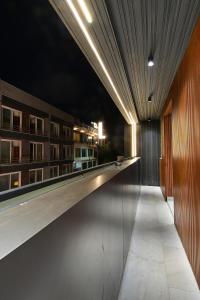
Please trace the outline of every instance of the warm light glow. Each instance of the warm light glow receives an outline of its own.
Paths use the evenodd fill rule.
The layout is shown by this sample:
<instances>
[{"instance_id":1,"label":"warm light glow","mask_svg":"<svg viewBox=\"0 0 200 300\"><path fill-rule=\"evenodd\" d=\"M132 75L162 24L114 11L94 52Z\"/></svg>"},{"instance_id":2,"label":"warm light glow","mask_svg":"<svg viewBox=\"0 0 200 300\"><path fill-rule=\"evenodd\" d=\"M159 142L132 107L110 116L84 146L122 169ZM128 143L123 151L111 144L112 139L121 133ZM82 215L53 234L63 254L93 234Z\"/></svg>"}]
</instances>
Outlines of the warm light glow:
<instances>
[{"instance_id":1,"label":"warm light glow","mask_svg":"<svg viewBox=\"0 0 200 300\"><path fill-rule=\"evenodd\" d=\"M79 5L88 23L92 23L92 21L93 21L90 13L88 9L84 0L78 0Z\"/></svg>"},{"instance_id":2,"label":"warm light glow","mask_svg":"<svg viewBox=\"0 0 200 300\"><path fill-rule=\"evenodd\" d=\"M82 130L79 132L83 133L86 131Z\"/></svg>"},{"instance_id":3,"label":"warm light glow","mask_svg":"<svg viewBox=\"0 0 200 300\"><path fill-rule=\"evenodd\" d=\"M131 121L128 113L125 107L117 90L108 72L104 63L95 46L84 24L80 16L79 15L77 10L72 1L73 0L66 0L66 1L72 12L81 29L87 40L99 63L101 66L107 78L115 93L117 97L119 102L124 110L130 122L131 123L133 122Z\"/></svg>"},{"instance_id":4,"label":"warm light glow","mask_svg":"<svg viewBox=\"0 0 200 300\"><path fill-rule=\"evenodd\" d=\"M129 115L131 120L131 124L135 123L134 119L130 111L129 110Z\"/></svg>"},{"instance_id":5,"label":"warm light glow","mask_svg":"<svg viewBox=\"0 0 200 300\"><path fill-rule=\"evenodd\" d=\"M98 135L100 139L103 135L103 124L104 123L100 122L98 124Z\"/></svg>"},{"instance_id":6,"label":"warm light glow","mask_svg":"<svg viewBox=\"0 0 200 300\"><path fill-rule=\"evenodd\" d=\"M78 130L78 127L74 127L73 130Z\"/></svg>"},{"instance_id":7,"label":"warm light glow","mask_svg":"<svg viewBox=\"0 0 200 300\"><path fill-rule=\"evenodd\" d=\"M92 138L92 136L88 136L88 139L91 140Z\"/></svg>"},{"instance_id":8,"label":"warm light glow","mask_svg":"<svg viewBox=\"0 0 200 300\"><path fill-rule=\"evenodd\" d=\"M134 121L131 125L131 156L134 157L137 155L137 151L136 136L136 124Z\"/></svg>"},{"instance_id":9,"label":"warm light glow","mask_svg":"<svg viewBox=\"0 0 200 300\"><path fill-rule=\"evenodd\" d=\"M98 124L98 138L101 139L105 139L106 138L104 134L103 136L103 124L104 123L100 122Z\"/></svg>"}]
</instances>

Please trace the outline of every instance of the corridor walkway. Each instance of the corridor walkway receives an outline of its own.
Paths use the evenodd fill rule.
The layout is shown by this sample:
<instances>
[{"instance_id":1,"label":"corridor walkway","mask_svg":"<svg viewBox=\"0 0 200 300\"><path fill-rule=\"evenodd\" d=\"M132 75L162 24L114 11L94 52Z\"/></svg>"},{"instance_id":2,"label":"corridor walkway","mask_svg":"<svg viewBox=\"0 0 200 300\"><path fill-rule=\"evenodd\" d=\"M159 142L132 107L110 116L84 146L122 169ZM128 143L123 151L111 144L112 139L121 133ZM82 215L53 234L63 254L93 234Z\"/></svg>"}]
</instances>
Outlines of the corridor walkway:
<instances>
[{"instance_id":1,"label":"corridor walkway","mask_svg":"<svg viewBox=\"0 0 200 300\"><path fill-rule=\"evenodd\" d=\"M200 293L196 282L173 222L173 218L170 210L167 204L163 199L160 188L143 186L141 190L141 195L137 209L136 220L134 227L131 243L119 297L119 300L200 300Z\"/></svg>"}]
</instances>

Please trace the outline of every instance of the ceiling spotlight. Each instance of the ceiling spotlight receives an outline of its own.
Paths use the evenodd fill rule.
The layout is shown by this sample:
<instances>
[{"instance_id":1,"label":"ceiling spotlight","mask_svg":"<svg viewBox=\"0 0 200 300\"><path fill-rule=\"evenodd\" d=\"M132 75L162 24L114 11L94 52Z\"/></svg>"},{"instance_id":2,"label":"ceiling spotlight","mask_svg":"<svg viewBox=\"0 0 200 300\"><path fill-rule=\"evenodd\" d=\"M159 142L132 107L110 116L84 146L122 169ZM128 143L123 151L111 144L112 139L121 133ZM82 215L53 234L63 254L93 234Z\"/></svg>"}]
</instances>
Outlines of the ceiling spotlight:
<instances>
[{"instance_id":1,"label":"ceiling spotlight","mask_svg":"<svg viewBox=\"0 0 200 300\"><path fill-rule=\"evenodd\" d=\"M150 67L154 66L154 63L153 56L149 56L148 61L148 66Z\"/></svg>"},{"instance_id":2,"label":"ceiling spotlight","mask_svg":"<svg viewBox=\"0 0 200 300\"><path fill-rule=\"evenodd\" d=\"M148 102L151 102L152 100L152 96L151 94L148 98Z\"/></svg>"}]
</instances>

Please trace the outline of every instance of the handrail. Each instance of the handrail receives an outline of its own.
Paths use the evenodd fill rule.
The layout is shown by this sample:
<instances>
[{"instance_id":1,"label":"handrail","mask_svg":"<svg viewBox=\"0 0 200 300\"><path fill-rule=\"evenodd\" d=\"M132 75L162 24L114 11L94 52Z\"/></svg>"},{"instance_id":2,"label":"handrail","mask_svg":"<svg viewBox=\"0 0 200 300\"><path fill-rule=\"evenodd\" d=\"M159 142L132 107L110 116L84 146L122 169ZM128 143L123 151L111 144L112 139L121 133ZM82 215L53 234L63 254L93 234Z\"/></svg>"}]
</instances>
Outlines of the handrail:
<instances>
[{"instance_id":1,"label":"handrail","mask_svg":"<svg viewBox=\"0 0 200 300\"><path fill-rule=\"evenodd\" d=\"M83 174L91 171L103 168L116 163L116 161L113 161L111 162L99 165L83 170L70 173L62 175L52 178L46 179L42 181L26 185L12 189L0 192L0 202L7 200L11 198L19 196L25 193L27 193L35 190L41 188L45 187L52 184L66 180Z\"/></svg>"}]
</instances>

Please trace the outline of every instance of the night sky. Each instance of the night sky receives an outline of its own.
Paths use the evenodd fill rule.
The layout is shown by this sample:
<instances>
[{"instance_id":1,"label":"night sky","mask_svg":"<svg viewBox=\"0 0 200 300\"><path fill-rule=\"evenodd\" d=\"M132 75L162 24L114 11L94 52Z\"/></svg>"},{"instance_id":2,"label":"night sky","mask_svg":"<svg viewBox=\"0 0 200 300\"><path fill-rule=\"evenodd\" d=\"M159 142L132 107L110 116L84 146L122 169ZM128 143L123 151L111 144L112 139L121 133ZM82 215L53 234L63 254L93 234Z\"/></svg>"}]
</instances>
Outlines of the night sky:
<instances>
[{"instance_id":1,"label":"night sky","mask_svg":"<svg viewBox=\"0 0 200 300\"><path fill-rule=\"evenodd\" d=\"M103 120L107 129L107 133L111 140L112 145L118 153L122 153L122 143L117 143L118 137L123 135L123 125L125 121L95 73L61 21L47 0L1 0L1 60L0 77L4 80L18 87L67 112L89 124L92 121Z\"/></svg>"}]
</instances>

